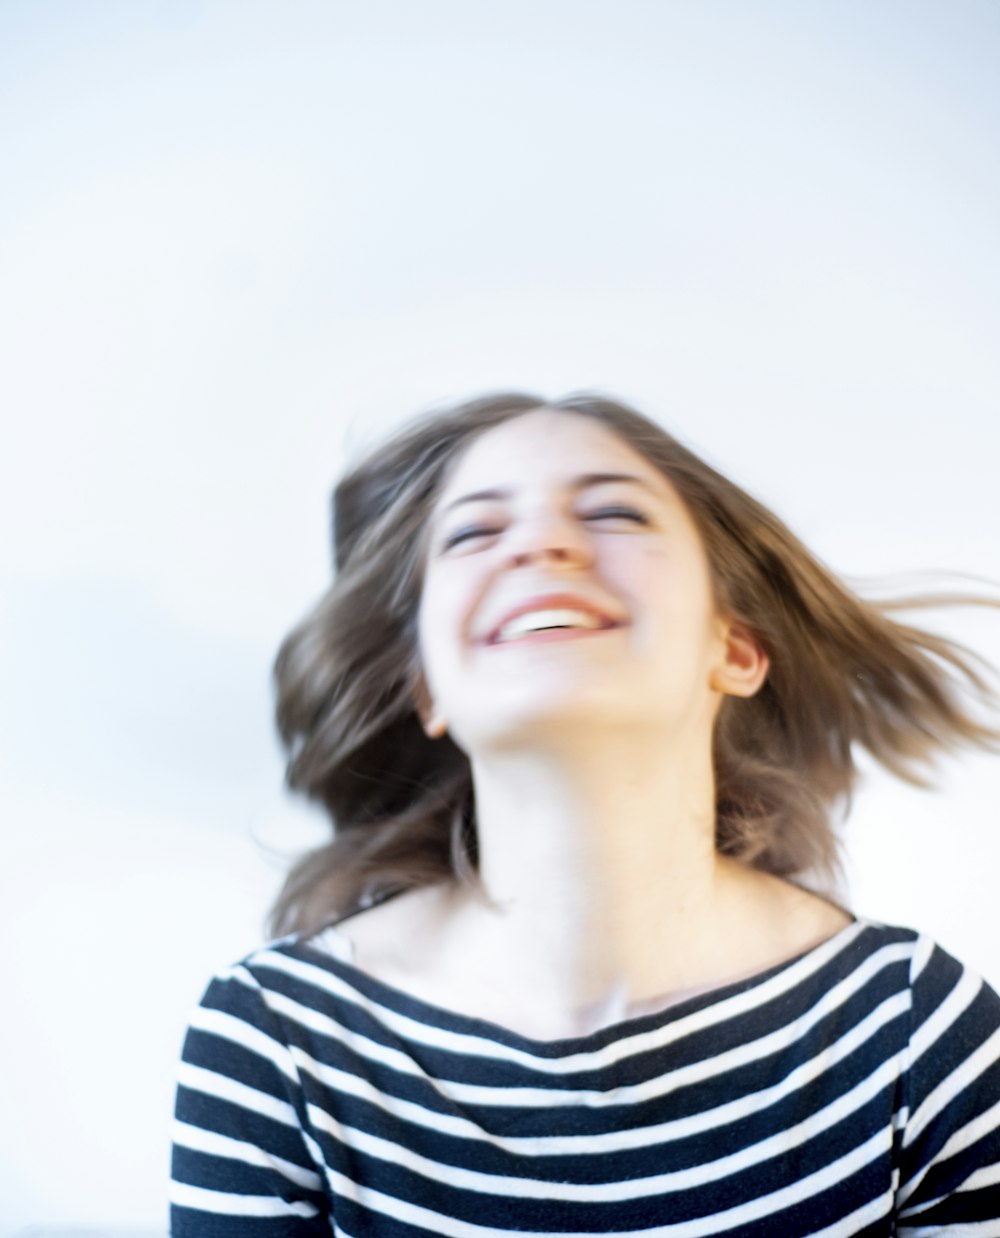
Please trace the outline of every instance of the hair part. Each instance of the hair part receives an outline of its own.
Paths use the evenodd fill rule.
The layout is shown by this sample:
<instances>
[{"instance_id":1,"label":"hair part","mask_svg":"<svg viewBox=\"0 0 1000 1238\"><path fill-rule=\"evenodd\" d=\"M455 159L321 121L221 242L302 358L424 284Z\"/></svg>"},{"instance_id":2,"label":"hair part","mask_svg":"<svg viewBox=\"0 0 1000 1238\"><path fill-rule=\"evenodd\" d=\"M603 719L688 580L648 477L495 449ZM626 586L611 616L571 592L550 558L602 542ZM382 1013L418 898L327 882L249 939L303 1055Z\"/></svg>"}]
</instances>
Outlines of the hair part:
<instances>
[{"instance_id":1,"label":"hair part","mask_svg":"<svg viewBox=\"0 0 1000 1238\"><path fill-rule=\"evenodd\" d=\"M973 716L969 696L995 709L1000 697L986 679L994 668L958 642L890 618L892 610L976 604L1000 609L1000 601L980 595L939 595L864 601L817 559L774 514L649 419L620 402L586 393L551 402L525 393L497 393L424 415L372 451L346 474L333 492L335 579L319 603L282 644L275 665L278 730L288 752L287 785L323 805L334 825L334 837L295 863L270 915L271 934L311 933L362 906L402 889L455 881L486 897L479 878L471 763L450 737L428 739L414 709L421 674L417 622L430 513L448 472L475 438L494 426L538 409L575 413L606 425L662 472L686 504L704 541L718 610L752 630L771 662L766 682L751 698L723 697L712 735L718 851L772 874L832 882L838 871L837 827L849 810L857 778L856 747L862 748L892 774L914 785L931 786L927 772L940 754L967 745L1000 752L1000 730Z\"/></svg>"}]
</instances>

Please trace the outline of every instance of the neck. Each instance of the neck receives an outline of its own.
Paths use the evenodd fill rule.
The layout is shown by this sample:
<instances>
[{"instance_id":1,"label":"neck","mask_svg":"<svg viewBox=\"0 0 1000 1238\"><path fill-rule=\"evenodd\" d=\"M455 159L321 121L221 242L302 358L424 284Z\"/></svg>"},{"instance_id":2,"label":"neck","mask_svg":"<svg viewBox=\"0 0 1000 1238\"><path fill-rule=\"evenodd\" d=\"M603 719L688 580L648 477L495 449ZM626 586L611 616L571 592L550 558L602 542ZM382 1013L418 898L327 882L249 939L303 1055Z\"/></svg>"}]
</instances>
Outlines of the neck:
<instances>
[{"instance_id":1,"label":"neck","mask_svg":"<svg viewBox=\"0 0 1000 1238\"><path fill-rule=\"evenodd\" d=\"M619 994L637 1002L663 991L665 983L684 984L684 970L717 914L723 889L729 887L734 866L717 855L714 843L714 786L709 748L638 730L634 733L558 747L506 750L477 756L473 763L482 881L496 908L467 916L468 940L476 939L484 964L491 954L524 959L556 1007L580 1008Z\"/></svg>"}]
</instances>

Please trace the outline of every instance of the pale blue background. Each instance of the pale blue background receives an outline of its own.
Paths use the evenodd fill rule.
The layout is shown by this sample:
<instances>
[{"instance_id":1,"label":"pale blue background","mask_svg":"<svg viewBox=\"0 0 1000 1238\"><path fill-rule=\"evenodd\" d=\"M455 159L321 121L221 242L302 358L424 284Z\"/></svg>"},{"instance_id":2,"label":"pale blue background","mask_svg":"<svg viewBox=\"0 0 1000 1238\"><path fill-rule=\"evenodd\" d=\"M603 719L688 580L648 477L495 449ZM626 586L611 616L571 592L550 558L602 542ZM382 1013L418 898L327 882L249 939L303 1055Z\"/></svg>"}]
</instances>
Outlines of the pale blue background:
<instances>
[{"instance_id":1,"label":"pale blue background","mask_svg":"<svg viewBox=\"0 0 1000 1238\"><path fill-rule=\"evenodd\" d=\"M284 800L270 717L269 665L280 637L321 590L327 575L327 496L345 453L429 402L511 385L555 395L593 385L634 400L777 510L832 567L850 575L942 568L1000 577L1000 236L1000 7L991 0L295 0L89 0L85 3L0 2L0 312L2 673L4 992L0 1234L33 1224L162 1227L174 1066L186 1017L212 970L252 949L287 856L319 836L317 821ZM850 833L850 897L859 911L920 926L999 983L997 757L943 764L944 790L926 795L876 779L859 800ZM938 623L1000 662L1000 615L954 613Z\"/></svg>"}]
</instances>

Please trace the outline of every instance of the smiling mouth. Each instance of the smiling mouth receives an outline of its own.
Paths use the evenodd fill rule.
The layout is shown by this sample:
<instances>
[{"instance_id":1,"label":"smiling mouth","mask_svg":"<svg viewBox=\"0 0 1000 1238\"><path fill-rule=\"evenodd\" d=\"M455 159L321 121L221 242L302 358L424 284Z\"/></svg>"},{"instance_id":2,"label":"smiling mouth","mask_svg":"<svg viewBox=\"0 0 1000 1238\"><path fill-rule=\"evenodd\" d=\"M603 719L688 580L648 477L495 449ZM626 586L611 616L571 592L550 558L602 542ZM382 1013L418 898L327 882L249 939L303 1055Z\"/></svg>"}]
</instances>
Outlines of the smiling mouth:
<instances>
[{"instance_id":1,"label":"smiling mouth","mask_svg":"<svg viewBox=\"0 0 1000 1238\"><path fill-rule=\"evenodd\" d=\"M569 594L547 593L525 599L497 623L483 643L490 645L533 640L544 635L549 640L586 634L621 626L623 618L598 608L586 599Z\"/></svg>"},{"instance_id":2,"label":"smiling mouth","mask_svg":"<svg viewBox=\"0 0 1000 1238\"><path fill-rule=\"evenodd\" d=\"M618 623L609 623L593 628L573 626L554 627L539 629L506 639L492 639L485 642L487 647L498 648L528 644L537 644L558 643L596 637L624 626Z\"/></svg>"}]
</instances>

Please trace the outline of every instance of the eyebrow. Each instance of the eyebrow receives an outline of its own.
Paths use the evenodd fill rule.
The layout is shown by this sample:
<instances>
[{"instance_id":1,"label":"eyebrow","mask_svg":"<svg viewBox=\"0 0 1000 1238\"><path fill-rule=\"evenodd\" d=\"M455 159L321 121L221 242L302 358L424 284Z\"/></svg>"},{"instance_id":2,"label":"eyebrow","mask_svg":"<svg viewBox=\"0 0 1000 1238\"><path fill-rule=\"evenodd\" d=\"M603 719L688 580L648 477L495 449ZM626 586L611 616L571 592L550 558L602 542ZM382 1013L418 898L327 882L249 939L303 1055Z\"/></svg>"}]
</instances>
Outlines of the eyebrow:
<instances>
[{"instance_id":1,"label":"eyebrow","mask_svg":"<svg viewBox=\"0 0 1000 1238\"><path fill-rule=\"evenodd\" d=\"M576 492L599 485L619 483L633 483L656 495L655 487L647 480L634 474L610 472L584 473L569 480L570 488ZM448 503L441 511L442 515L461 505L480 501L509 499L514 492L508 488L490 488L466 494Z\"/></svg>"}]
</instances>

